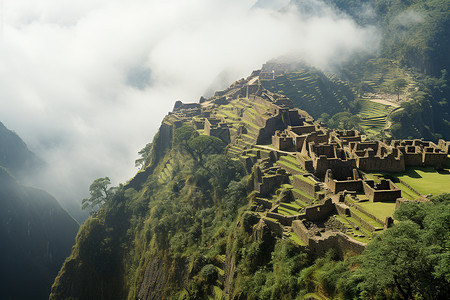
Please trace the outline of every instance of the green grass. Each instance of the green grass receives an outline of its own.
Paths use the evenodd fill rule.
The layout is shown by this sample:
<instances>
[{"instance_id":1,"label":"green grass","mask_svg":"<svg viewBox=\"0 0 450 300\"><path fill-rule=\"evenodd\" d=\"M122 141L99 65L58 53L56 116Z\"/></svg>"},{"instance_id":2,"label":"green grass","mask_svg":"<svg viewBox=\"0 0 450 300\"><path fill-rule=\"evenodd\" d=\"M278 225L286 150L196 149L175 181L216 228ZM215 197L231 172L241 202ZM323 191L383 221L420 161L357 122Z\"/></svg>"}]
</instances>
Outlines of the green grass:
<instances>
[{"instance_id":1,"label":"green grass","mask_svg":"<svg viewBox=\"0 0 450 300\"><path fill-rule=\"evenodd\" d=\"M395 210L395 202L364 202L356 204L379 219L383 221L386 217L391 216L392 216ZM376 223L379 228L380 224L378 222Z\"/></svg>"},{"instance_id":2,"label":"green grass","mask_svg":"<svg viewBox=\"0 0 450 300\"><path fill-rule=\"evenodd\" d=\"M377 183L379 183L381 178L383 178L383 174L379 173L366 173L365 176L365 178L369 180L373 180Z\"/></svg>"},{"instance_id":3,"label":"green grass","mask_svg":"<svg viewBox=\"0 0 450 300\"><path fill-rule=\"evenodd\" d=\"M226 275L225 274L224 270L218 267L216 267L217 270L219 275L222 276Z\"/></svg>"},{"instance_id":4,"label":"green grass","mask_svg":"<svg viewBox=\"0 0 450 300\"><path fill-rule=\"evenodd\" d=\"M350 210L359 217L363 220L370 224L371 225L377 228L382 227L382 224L381 224L370 217L364 213L357 210L356 208L350 207ZM395 207L395 202L394 205Z\"/></svg>"},{"instance_id":5,"label":"green grass","mask_svg":"<svg viewBox=\"0 0 450 300\"><path fill-rule=\"evenodd\" d=\"M400 183L394 183L401 189L402 193L402 197L407 199L409 200L413 200L417 199L420 195L410 189L410 188L403 184L399 182Z\"/></svg>"},{"instance_id":6,"label":"green grass","mask_svg":"<svg viewBox=\"0 0 450 300\"><path fill-rule=\"evenodd\" d=\"M289 239L293 241L297 244L301 246L304 246L305 248L306 244L293 232L292 231L289 237Z\"/></svg>"},{"instance_id":7,"label":"green grass","mask_svg":"<svg viewBox=\"0 0 450 300\"><path fill-rule=\"evenodd\" d=\"M270 217L264 216L264 219L274 222L278 222L278 220Z\"/></svg>"},{"instance_id":8,"label":"green grass","mask_svg":"<svg viewBox=\"0 0 450 300\"><path fill-rule=\"evenodd\" d=\"M279 206L278 209L278 213L283 215L288 216L298 215L298 212L293 210L288 209L284 207Z\"/></svg>"},{"instance_id":9,"label":"green grass","mask_svg":"<svg viewBox=\"0 0 450 300\"><path fill-rule=\"evenodd\" d=\"M286 205L290 207L290 209L296 212L297 215L298 213L298 211L302 209L303 209L303 207L299 205L294 202L289 202L291 203L284 203L284 205Z\"/></svg>"},{"instance_id":10,"label":"green grass","mask_svg":"<svg viewBox=\"0 0 450 300\"><path fill-rule=\"evenodd\" d=\"M314 200L314 197L311 196L307 194L303 191L296 188L292 189L292 191L302 195L303 196L309 199Z\"/></svg>"},{"instance_id":11,"label":"green grass","mask_svg":"<svg viewBox=\"0 0 450 300\"><path fill-rule=\"evenodd\" d=\"M300 168L300 166L292 164L286 161L279 160L277 163L282 166L284 166L286 167L294 170L301 174L305 173L305 171ZM310 179L304 178L308 180Z\"/></svg>"},{"instance_id":12,"label":"green grass","mask_svg":"<svg viewBox=\"0 0 450 300\"><path fill-rule=\"evenodd\" d=\"M431 166L426 168L422 167L420 168L408 168L406 172L402 174L395 174L395 176L411 186L419 192L424 195L430 194L437 195L443 193L450 193L450 169L445 169L440 172L435 171Z\"/></svg>"},{"instance_id":13,"label":"green grass","mask_svg":"<svg viewBox=\"0 0 450 300\"><path fill-rule=\"evenodd\" d=\"M284 160L288 162L297 166L299 165L299 164L295 157L288 155L284 155L286 156L282 156L281 159L282 160Z\"/></svg>"},{"instance_id":14,"label":"green grass","mask_svg":"<svg viewBox=\"0 0 450 300\"><path fill-rule=\"evenodd\" d=\"M213 289L213 296L209 296L208 298L210 299L219 300L223 298L223 292L221 288L217 286L214 286Z\"/></svg>"},{"instance_id":15,"label":"green grass","mask_svg":"<svg viewBox=\"0 0 450 300\"><path fill-rule=\"evenodd\" d=\"M297 178L311 184L314 184L314 182L310 179L309 178L302 175L294 175L294 177L298 177Z\"/></svg>"},{"instance_id":16,"label":"green grass","mask_svg":"<svg viewBox=\"0 0 450 300\"><path fill-rule=\"evenodd\" d=\"M258 130L261 128L252 122L247 121L249 120L243 119L240 121L250 126L250 127L254 127L253 128Z\"/></svg>"},{"instance_id":17,"label":"green grass","mask_svg":"<svg viewBox=\"0 0 450 300\"><path fill-rule=\"evenodd\" d=\"M353 239L364 243L368 243L369 239L370 233L365 231L362 227L359 221L351 217L345 217L337 215L334 217L348 228L345 233L347 235ZM358 230L353 227L350 223L349 220L354 224L360 227ZM361 237L355 236L354 235L363 235L366 237Z\"/></svg>"},{"instance_id":18,"label":"green grass","mask_svg":"<svg viewBox=\"0 0 450 300\"><path fill-rule=\"evenodd\" d=\"M361 108L358 114L361 119L360 124L367 134L374 135L378 133L386 127L387 121L386 119L388 114L395 108L388 105L384 105L376 102L360 100Z\"/></svg>"}]
</instances>

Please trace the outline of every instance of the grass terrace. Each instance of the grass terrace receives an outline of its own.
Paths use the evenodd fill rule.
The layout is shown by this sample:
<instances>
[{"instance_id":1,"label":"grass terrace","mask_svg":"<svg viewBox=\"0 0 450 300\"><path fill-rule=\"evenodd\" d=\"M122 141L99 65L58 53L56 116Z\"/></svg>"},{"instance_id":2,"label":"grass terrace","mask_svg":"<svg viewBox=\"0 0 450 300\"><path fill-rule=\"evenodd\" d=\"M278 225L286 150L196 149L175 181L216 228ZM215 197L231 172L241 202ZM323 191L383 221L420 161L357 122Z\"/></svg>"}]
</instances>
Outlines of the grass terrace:
<instances>
[{"instance_id":1,"label":"grass terrace","mask_svg":"<svg viewBox=\"0 0 450 300\"><path fill-rule=\"evenodd\" d=\"M313 181L309 178L302 175L292 175L295 177L308 183L313 185L316 183Z\"/></svg>"},{"instance_id":2,"label":"grass terrace","mask_svg":"<svg viewBox=\"0 0 450 300\"><path fill-rule=\"evenodd\" d=\"M298 211L290 209L287 208L280 205L278 208L278 213L284 215L289 216L298 215Z\"/></svg>"},{"instance_id":3,"label":"grass terrace","mask_svg":"<svg viewBox=\"0 0 450 300\"><path fill-rule=\"evenodd\" d=\"M412 190L407 186L402 183L399 182L394 184L398 185L396 186L401 189L402 193L402 197L409 200L413 200L417 199L420 195L414 191Z\"/></svg>"},{"instance_id":4,"label":"grass terrace","mask_svg":"<svg viewBox=\"0 0 450 300\"><path fill-rule=\"evenodd\" d=\"M376 228L382 228L383 225L373 219L364 213L356 209L357 208L350 207L350 209L356 216L360 217L360 218ZM395 207L395 202L394 204L394 209ZM371 212L370 210L367 211ZM383 219L383 218L384 217L380 218Z\"/></svg>"},{"instance_id":5,"label":"grass terrace","mask_svg":"<svg viewBox=\"0 0 450 300\"><path fill-rule=\"evenodd\" d=\"M395 210L395 202L363 202L356 204L376 217L381 220L385 220L386 217L391 216L392 216ZM375 226L380 227L380 225L377 221Z\"/></svg>"},{"instance_id":6,"label":"grass terrace","mask_svg":"<svg viewBox=\"0 0 450 300\"><path fill-rule=\"evenodd\" d=\"M291 232L289 238L290 240L299 245L304 247L308 246L293 232Z\"/></svg>"},{"instance_id":7,"label":"grass terrace","mask_svg":"<svg viewBox=\"0 0 450 300\"><path fill-rule=\"evenodd\" d=\"M371 135L375 135L381 131L386 127L387 123L387 117L390 112L394 109L394 107L371 101L361 100L361 108L358 114L361 119L361 126L367 134Z\"/></svg>"},{"instance_id":8,"label":"grass terrace","mask_svg":"<svg viewBox=\"0 0 450 300\"><path fill-rule=\"evenodd\" d=\"M419 192L424 195L430 194L437 195L443 193L450 193L450 169L445 169L441 171L437 171L430 167L421 167L419 168L407 168L406 172L402 174L395 174L395 176L414 188Z\"/></svg>"},{"instance_id":9,"label":"grass terrace","mask_svg":"<svg viewBox=\"0 0 450 300\"><path fill-rule=\"evenodd\" d=\"M347 228L344 233L350 237L356 240L364 243L368 243L370 239L368 238L372 235L369 232L362 228L361 223L360 225L359 221L354 218L347 216L349 217L345 217L338 215L334 215L336 216L332 216L335 218L343 224ZM357 227L358 229L355 228Z\"/></svg>"}]
</instances>

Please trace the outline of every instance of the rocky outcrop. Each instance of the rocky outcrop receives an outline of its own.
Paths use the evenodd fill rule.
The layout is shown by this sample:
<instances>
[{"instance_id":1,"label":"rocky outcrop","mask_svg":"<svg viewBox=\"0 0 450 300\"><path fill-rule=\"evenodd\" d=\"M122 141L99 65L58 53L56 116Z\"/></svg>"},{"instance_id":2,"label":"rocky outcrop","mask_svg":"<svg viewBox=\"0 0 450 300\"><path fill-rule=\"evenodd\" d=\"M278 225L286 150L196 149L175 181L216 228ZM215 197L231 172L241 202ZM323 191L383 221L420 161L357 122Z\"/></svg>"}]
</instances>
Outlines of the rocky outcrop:
<instances>
[{"instance_id":1,"label":"rocky outcrop","mask_svg":"<svg viewBox=\"0 0 450 300\"><path fill-rule=\"evenodd\" d=\"M147 265L139 291L137 299L144 300L152 300L165 299L168 295L168 293L174 290L174 285L178 289L186 283L187 265L185 259L172 259L168 257L156 257L151 258Z\"/></svg>"}]
</instances>

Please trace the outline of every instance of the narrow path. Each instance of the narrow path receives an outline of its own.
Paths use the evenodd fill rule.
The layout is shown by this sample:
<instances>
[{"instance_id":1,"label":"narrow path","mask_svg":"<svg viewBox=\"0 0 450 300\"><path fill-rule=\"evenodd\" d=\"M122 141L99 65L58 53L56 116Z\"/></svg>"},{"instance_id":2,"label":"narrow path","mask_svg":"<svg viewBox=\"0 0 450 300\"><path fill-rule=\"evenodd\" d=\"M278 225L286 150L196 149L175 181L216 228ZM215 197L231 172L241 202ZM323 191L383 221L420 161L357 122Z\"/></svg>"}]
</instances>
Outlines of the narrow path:
<instances>
[{"instance_id":1,"label":"narrow path","mask_svg":"<svg viewBox=\"0 0 450 300\"><path fill-rule=\"evenodd\" d=\"M400 107L400 105L401 103L396 101L396 95L390 96L382 94L376 94L368 93L367 96L363 97L362 96L362 100L365 100L380 103L380 104L387 105L395 107ZM402 100L402 96L401 99L399 100Z\"/></svg>"},{"instance_id":2,"label":"narrow path","mask_svg":"<svg viewBox=\"0 0 450 300\"><path fill-rule=\"evenodd\" d=\"M273 151L277 151L277 152L293 156L295 156L296 152L297 151L292 151L294 152L280 150L270 147L271 146L259 145L255 144L254 147L256 147L269 150Z\"/></svg>"},{"instance_id":3,"label":"narrow path","mask_svg":"<svg viewBox=\"0 0 450 300\"><path fill-rule=\"evenodd\" d=\"M259 78L259 76L257 76L253 78L247 83L247 85L251 85L256 82Z\"/></svg>"}]
</instances>

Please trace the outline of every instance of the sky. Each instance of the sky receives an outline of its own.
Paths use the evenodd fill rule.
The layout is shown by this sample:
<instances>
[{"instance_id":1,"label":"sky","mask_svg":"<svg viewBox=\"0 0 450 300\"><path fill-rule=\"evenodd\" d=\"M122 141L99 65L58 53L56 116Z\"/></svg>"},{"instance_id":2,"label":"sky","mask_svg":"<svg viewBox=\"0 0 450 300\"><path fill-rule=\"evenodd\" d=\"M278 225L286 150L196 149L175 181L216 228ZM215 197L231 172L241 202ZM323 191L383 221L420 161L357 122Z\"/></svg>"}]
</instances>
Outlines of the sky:
<instances>
[{"instance_id":1,"label":"sky","mask_svg":"<svg viewBox=\"0 0 450 300\"><path fill-rule=\"evenodd\" d=\"M379 38L378 30L372 26L360 27L349 18L324 5L320 0L301 0L303 10L290 7L288 0L140 0L0 0L0 121L20 136L34 152L48 163L48 170L32 183L45 188L59 199L69 210L80 205L82 198L87 197L89 184L96 178L109 176L114 184L124 183L137 172L134 163L138 151L151 141L163 118L173 107L176 100L195 102L208 91L224 88L236 80L247 76L270 59L288 54L295 54L313 66L324 68L351 58L352 54L359 51L376 51Z\"/></svg>"}]
</instances>

